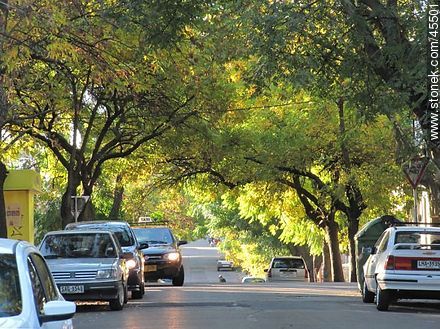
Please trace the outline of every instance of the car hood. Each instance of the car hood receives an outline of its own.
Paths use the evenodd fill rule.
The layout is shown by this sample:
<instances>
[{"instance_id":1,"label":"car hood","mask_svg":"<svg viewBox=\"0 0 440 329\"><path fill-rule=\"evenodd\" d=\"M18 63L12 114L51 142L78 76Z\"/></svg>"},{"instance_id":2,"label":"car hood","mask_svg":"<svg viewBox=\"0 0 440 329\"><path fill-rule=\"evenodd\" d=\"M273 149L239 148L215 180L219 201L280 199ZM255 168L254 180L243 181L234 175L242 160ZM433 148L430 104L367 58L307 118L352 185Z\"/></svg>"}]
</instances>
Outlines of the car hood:
<instances>
[{"instance_id":1,"label":"car hood","mask_svg":"<svg viewBox=\"0 0 440 329\"><path fill-rule=\"evenodd\" d=\"M59 258L57 259L47 259L47 262L51 271L64 271L62 272L71 271L78 271L94 269L107 268L111 267L118 260L114 258Z\"/></svg>"},{"instance_id":2,"label":"car hood","mask_svg":"<svg viewBox=\"0 0 440 329\"><path fill-rule=\"evenodd\" d=\"M146 255L161 254L169 252L173 252L176 251L176 248L171 245L151 245L147 248L142 250L143 254Z\"/></svg>"}]
</instances>

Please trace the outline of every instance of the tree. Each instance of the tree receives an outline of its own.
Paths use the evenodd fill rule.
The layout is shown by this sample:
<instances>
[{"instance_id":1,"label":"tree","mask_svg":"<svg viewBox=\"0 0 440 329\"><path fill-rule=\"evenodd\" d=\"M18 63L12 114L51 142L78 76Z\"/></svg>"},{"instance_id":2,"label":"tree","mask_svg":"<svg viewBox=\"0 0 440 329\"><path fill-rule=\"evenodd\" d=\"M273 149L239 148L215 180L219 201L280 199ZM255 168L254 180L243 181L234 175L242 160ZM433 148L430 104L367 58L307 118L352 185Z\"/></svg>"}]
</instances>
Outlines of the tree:
<instances>
[{"instance_id":1,"label":"tree","mask_svg":"<svg viewBox=\"0 0 440 329\"><path fill-rule=\"evenodd\" d=\"M67 185L62 201L61 211L64 225L73 220L70 210L71 196L76 195L81 185L83 195L91 195L104 163L111 159L124 157L136 151L141 145L154 139L196 114L198 106L192 102L194 95L185 83L182 68L175 64L188 54L178 48L174 41L183 39L182 30L193 17L187 10L197 7L197 3L166 8L139 3L139 7L132 7L133 3L122 3L118 5L103 2L87 6L81 3L39 3L33 12L25 16L26 26L33 28L33 41L26 40L10 49L20 56L7 66L11 72L8 77L15 90L14 105L18 108L9 120L11 133L23 132L49 147L67 171ZM153 13L159 14L157 18L170 50L161 50L162 40L158 42L154 23L151 30L144 29L145 20ZM82 217L93 218L93 208L89 203ZM41 17L53 19L41 21Z\"/></svg>"}]
</instances>

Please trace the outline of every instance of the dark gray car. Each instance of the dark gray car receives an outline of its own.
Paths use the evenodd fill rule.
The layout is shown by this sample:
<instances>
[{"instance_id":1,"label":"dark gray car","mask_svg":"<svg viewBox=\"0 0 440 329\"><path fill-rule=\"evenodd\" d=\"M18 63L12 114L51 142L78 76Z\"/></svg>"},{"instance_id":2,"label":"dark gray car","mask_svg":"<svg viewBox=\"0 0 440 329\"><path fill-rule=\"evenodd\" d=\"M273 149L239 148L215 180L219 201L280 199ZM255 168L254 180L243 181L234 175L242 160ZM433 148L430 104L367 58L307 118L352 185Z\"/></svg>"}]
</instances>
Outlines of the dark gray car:
<instances>
[{"instance_id":1,"label":"dark gray car","mask_svg":"<svg viewBox=\"0 0 440 329\"><path fill-rule=\"evenodd\" d=\"M128 286L128 290L131 291L133 299L141 299L145 293L144 268L144 258L141 249L149 247L148 245L139 243L133 231L128 223L123 221L86 221L82 222L73 223L66 225L65 230L106 230L114 233L118 239L123 251L127 256L132 255L127 258L127 266L129 269Z\"/></svg>"}]
</instances>

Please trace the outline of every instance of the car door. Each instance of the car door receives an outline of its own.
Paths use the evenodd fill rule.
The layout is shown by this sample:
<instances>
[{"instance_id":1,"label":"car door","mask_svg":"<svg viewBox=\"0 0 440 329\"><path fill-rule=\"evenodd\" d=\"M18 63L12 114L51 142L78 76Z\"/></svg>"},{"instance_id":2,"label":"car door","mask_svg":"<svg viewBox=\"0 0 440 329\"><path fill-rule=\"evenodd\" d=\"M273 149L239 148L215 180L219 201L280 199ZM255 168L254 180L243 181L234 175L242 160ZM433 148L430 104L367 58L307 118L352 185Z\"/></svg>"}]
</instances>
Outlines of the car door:
<instances>
[{"instance_id":1,"label":"car door","mask_svg":"<svg viewBox=\"0 0 440 329\"><path fill-rule=\"evenodd\" d=\"M372 252L365 265L364 272L366 282L368 287L370 291L375 291L376 287L376 278L375 278L377 271L377 265L380 261L383 256L384 252L387 248L388 243L390 235L390 231L387 230L380 236L373 249Z\"/></svg>"}]
</instances>

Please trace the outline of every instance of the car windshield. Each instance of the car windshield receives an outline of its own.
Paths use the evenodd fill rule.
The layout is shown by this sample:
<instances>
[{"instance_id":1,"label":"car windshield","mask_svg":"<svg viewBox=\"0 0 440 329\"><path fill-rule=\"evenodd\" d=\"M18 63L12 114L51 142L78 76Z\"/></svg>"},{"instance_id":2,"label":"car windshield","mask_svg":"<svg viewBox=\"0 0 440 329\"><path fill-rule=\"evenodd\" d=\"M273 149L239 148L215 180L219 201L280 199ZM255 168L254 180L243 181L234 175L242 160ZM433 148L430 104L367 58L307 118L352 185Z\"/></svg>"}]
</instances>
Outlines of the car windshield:
<instances>
[{"instance_id":1,"label":"car windshield","mask_svg":"<svg viewBox=\"0 0 440 329\"><path fill-rule=\"evenodd\" d=\"M45 258L49 259L52 258L112 258L116 257L116 253L115 246L108 233L87 233L83 234L64 234L48 235L43 241L40 247L41 252Z\"/></svg>"},{"instance_id":2,"label":"car windshield","mask_svg":"<svg viewBox=\"0 0 440 329\"><path fill-rule=\"evenodd\" d=\"M16 261L14 255L4 254L0 254L0 317L5 317L14 316L20 314L22 310L22 303L21 294L18 271Z\"/></svg>"},{"instance_id":3,"label":"car windshield","mask_svg":"<svg viewBox=\"0 0 440 329\"><path fill-rule=\"evenodd\" d=\"M103 230L110 231L114 233L118 239L121 246L123 247L127 247L135 245L134 239L129 229L127 226L110 224L103 223L101 224L84 224L69 226L65 228L68 229L95 230Z\"/></svg>"},{"instance_id":4,"label":"car windshield","mask_svg":"<svg viewBox=\"0 0 440 329\"><path fill-rule=\"evenodd\" d=\"M135 228L133 229L138 240L142 242L146 242L150 244L170 244L173 242L173 238L168 228Z\"/></svg>"},{"instance_id":5,"label":"car windshield","mask_svg":"<svg viewBox=\"0 0 440 329\"><path fill-rule=\"evenodd\" d=\"M278 258L274 259L272 267L275 268L291 268L304 269L304 263L302 259L297 259L281 258Z\"/></svg>"}]
</instances>

